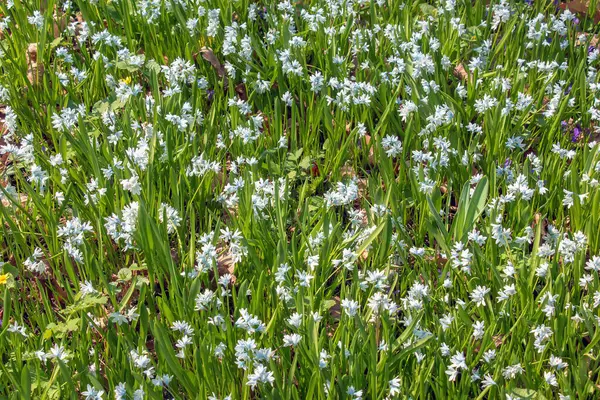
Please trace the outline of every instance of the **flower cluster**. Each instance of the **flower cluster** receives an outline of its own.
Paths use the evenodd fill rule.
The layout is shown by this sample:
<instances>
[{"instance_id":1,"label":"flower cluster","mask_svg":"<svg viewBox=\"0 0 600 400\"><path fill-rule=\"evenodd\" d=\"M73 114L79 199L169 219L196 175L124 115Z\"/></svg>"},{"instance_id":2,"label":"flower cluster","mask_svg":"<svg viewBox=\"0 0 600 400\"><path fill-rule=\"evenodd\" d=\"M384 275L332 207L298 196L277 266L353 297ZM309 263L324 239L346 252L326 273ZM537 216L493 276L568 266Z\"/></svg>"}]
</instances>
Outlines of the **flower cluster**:
<instances>
[{"instance_id":1,"label":"flower cluster","mask_svg":"<svg viewBox=\"0 0 600 400\"><path fill-rule=\"evenodd\" d=\"M79 395L86 399L205 398L347 398L351 399L436 398L598 398L600 308L600 37L594 14L577 2L483 0L346 0L221 2L214 0L62 0L32 6L10 0L0 5L0 178L0 351L5 365L0 376L0 397L51 398Z\"/></svg>"}]
</instances>

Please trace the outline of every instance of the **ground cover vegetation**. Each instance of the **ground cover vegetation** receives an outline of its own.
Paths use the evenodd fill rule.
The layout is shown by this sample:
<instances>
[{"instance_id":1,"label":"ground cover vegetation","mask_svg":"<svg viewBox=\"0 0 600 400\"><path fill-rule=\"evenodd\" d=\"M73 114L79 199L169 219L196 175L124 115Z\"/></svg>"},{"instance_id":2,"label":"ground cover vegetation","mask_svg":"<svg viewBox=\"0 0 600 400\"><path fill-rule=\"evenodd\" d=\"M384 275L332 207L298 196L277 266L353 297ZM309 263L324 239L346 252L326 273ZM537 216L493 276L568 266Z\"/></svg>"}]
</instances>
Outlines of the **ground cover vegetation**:
<instances>
[{"instance_id":1,"label":"ground cover vegetation","mask_svg":"<svg viewBox=\"0 0 600 400\"><path fill-rule=\"evenodd\" d=\"M0 201L0 396L8 398L163 399L426 399L591 399L600 397L600 189L600 89L596 2L441 0L280 0L5 0L0 5Z\"/></svg>"}]
</instances>

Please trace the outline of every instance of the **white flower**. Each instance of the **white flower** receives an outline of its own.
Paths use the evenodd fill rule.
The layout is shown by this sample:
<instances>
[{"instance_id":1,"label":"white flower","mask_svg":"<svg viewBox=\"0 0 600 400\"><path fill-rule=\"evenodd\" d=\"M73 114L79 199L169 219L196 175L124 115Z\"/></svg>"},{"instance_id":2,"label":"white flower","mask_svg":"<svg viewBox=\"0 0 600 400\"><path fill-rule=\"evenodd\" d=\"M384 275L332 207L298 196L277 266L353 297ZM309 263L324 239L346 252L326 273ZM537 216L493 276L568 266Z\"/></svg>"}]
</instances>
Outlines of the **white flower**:
<instances>
[{"instance_id":1,"label":"white flower","mask_svg":"<svg viewBox=\"0 0 600 400\"><path fill-rule=\"evenodd\" d=\"M328 207L345 205L352 202L358 198L358 187L356 181L350 181L347 185L342 182L338 182L335 190L331 190L324 195L325 200Z\"/></svg>"},{"instance_id":2,"label":"white flower","mask_svg":"<svg viewBox=\"0 0 600 400\"><path fill-rule=\"evenodd\" d=\"M295 312L288 320L287 322L291 325L296 328L299 328L302 323L302 314Z\"/></svg>"},{"instance_id":3,"label":"white flower","mask_svg":"<svg viewBox=\"0 0 600 400\"><path fill-rule=\"evenodd\" d=\"M493 379L491 375L486 373L484 376L484 378L481 383L482 390L490 386L496 385L496 383Z\"/></svg>"},{"instance_id":4,"label":"white flower","mask_svg":"<svg viewBox=\"0 0 600 400\"><path fill-rule=\"evenodd\" d=\"M568 363L564 362L561 358L551 355L549 361L549 365L557 370L560 370L565 369L568 365Z\"/></svg>"},{"instance_id":5,"label":"white flower","mask_svg":"<svg viewBox=\"0 0 600 400\"><path fill-rule=\"evenodd\" d=\"M174 331L182 332L186 335L193 335L194 331L194 328L186 321L184 321L178 320L172 323L171 329Z\"/></svg>"},{"instance_id":6,"label":"white flower","mask_svg":"<svg viewBox=\"0 0 600 400\"><path fill-rule=\"evenodd\" d=\"M265 366L261 364L257 364L254 370L254 372L248 375L248 380L246 384L254 389L258 383L268 383L272 385L275 379L272 372L267 370Z\"/></svg>"},{"instance_id":7,"label":"white flower","mask_svg":"<svg viewBox=\"0 0 600 400\"><path fill-rule=\"evenodd\" d=\"M535 339L534 343L534 347L537 349L538 353L542 353L545 348L545 342L549 340L553 334L551 328L547 327L543 324L538 326L531 330L531 333L533 333Z\"/></svg>"},{"instance_id":8,"label":"white flower","mask_svg":"<svg viewBox=\"0 0 600 400\"><path fill-rule=\"evenodd\" d=\"M401 154L403 149L402 144L399 139L399 138L395 136L388 135L382 139L382 145L383 149L388 157L394 158Z\"/></svg>"},{"instance_id":9,"label":"white flower","mask_svg":"<svg viewBox=\"0 0 600 400\"><path fill-rule=\"evenodd\" d=\"M445 372L450 382L454 382L458 376L460 370L464 370L468 368L466 362L465 356L462 353L458 352L450 358L450 364Z\"/></svg>"},{"instance_id":10,"label":"white flower","mask_svg":"<svg viewBox=\"0 0 600 400\"><path fill-rule=\"evenodd\" d=\"M114 312L109 315L109 319L113 322L119 324L117 325L122 325L123 323L127 324L129 322L128 321L127 317L119 312Z\"/></svg>"},{"instance_id":11,"label":"white flower","mask_svg":"<svg viewBox=\"0 0 600 400\"><path fill-rule=\"evenodd\" d=\"M125 383L121 382L116 386L114 390L115 400L125 400L126 398L126 390Z\"/></svg>"},{"instance_id":12,"label":"white flower","mask_svg":"<svg viewBox=\"0 0 600 400\"><path fill-rule=\"evenodd\" d=\"M598 256L594 256L589 260L587 262L585 268L586 270L590 270L598 272L600 272L600 257Z\"/></svg>"},{"instance_id":13,"label":"white flower","mask_svg":"<svg viewBox=\"0 0 600 400\"><path fill-rule=\"evenodd\" d=\"M454 320L454 318L450 313L446 314L440 319L440 323L442 327L443 331L446 331L450 326Z\"/></svg>"},{"instance_id":14,"label":"white flower","mask_svg":"<svg viewBox=\"0 0 600 400\"><path fill-rule=\"evenodd\" d=\"M349 386L347 390L347 394L350 396L356 398L354 399L358 399L362 398L363 395L363 391L361 390L357 390L353 387L355 386Z\"/></svg>"},{"instance_id":15,"label":"white flower","mask_svg":"<svg viewBox=\"0 0 600 400\"><path fill-rule=\"evenodd\" d=\"M98 292L93 286L91 282L87 280L85 282L80 284L80 291L83 298L87 295L92 294L97 294Z\"/></svg>"},{"instance_id":16,"label":"white flower","mask_svg":"<svg viewBox=\"0 0 600 400\"><path fill-rule=\"evenodd\" d=\"M121 184L124 190L130 191L131 193L135 195L139 195L141 192L141 186L137 175L133 174L129 179L123 179L121 180Z\"/></svg>"},{"instance_id":17,"label":"white flower","mask_svg":"<svg viewBox=\"0 0 600 400\"><path fill-rule=\"evenodd\" d=\"M483 356L484 361L489 364L490 363L494 360L496 356L496 352L494 349L490 349L485 352Z\"/></svg>"},{"instance_id":18,"label":"white flower","mask_svg":"<svg viewBox=\"0 0 600 400\"><path fill-rule=\"evenodd\" d=\"M389 387L390 396L395 396L399 394L400 394L400 390L401 384L399 377L396 377L389 381L389 383L390 389Z\"/></svg>"},{"instance_id":19,"label":"white flower","mask_svg":"<svg viewBox=\"0 0 600 400\"><path fill-rule=\"evenodd\" d=\"M516 292L515 284L514 283L509 285L505 285L503 289L502 290L498 292L497 302L499 302L507 300L518 292Z\"/></svg>"},{"instance_id":20,"label":"white flower","mask_svg":"<svg viewBox=\"0 0 600 400\"><path fill-rule=\"evenodd\" d=\"M65 363L68 363L68 358L70 357L70 353L62 346L59 346L59 345L55 343L51 348L49 353L49 357L55 360L57 360L61 361Z\"/></svg>"},{"instance_id":21,"label":"white flower","mask_svg":"<svg viewBox=\"0 0 600 400\"><path fill-rule=\"evenodd\" d=\"M17 333L21 335L26 338L28 337L28 335L26 331L26 327L24 325L22 326L17 323L18 322L13 322L13 324L9 326L7 330L12 333Z\"/></svg>"},{"instance_id":22,"label":"white flower","mask_svg":"<svg viewBox=\"0 0 600 400\"><path fill-rule=\"evenodd\" d=\"M314 276L307 273L307 272L302 271L298 271L297 270L296 275L299 281L299 285L303 287L310 287L310 282L314 277Z\"/></svg>"},{"instance_id":23,"label":"white flower","mask_svg":"<svg viewBox=\"0 0 600 400\"><path fill-rule=\"evenodd\" d=\"M504 379L509 380L509 379L513 379L518 375L524 372L525 371L522 367L520 363L508 366L502 370L502 372Z\"/></svg>"},{"instance_id":24,"label":"white flower","mask_svg":"<svg viewBox=\"0 0 600 400\"><path fill-rule=\"evenodd\" d=\"M490 291L490 289L484 286L477 286L470 294L471 299L477 306L481 306L485 305L485 297Z\"/></svg>"},{"instance_id":25,"label":"white flower","mask_svg":"<svg viewBox=\"0 0 600 400\"><path fill-rule=\"evenodd\" d=\"M478 321L473 324L474 333L473 331L473 336L475 340L478 340L483 338L485 332L484 325L484 321Z\"/></svg>"},{"instance_id":26,"label":"white flower","mask_svg":"<svg viewBox=\"0 0 600 400\"><path fill-rule=\"evenodd\" d=\"M235 321L235 326L245 330L249 333L253 333L257 332L260 333L265 331L266 327L262 321L261 321L255 316L248 313L247 309L240 309L240 316L236 322Z\"/></svg>"},{"instance_id":27,"label":"white flower","mask_svg":"<svg viewBox=\"0 0 600 400\"><path fill-rule=\"evenodd\" d=\"M144 398L145 393L143 389L142 388L135 390L133 396L133 400L143 400Z\"/></svg>"},{"instance_id":28,"label":"white flower","mask_svg":"<svg viewBox=\"0 0 600 400\"><path fill-rule=\"evenodd\" d=\"M35 357L43 363L45 363L46 362L48 358L48 354L46 353L42 350L38 350L34 352Z\"/></svg>"},{"instance_id":29,"label":"white flower","mask_svg":"<svg viewBox=\"0 0 600 400\"><path fill-rule=\"evenodd\" d=\"M283 339L285 348L286 347L296 347L300 342L302 338L302 336L298 334L286 334L288 335L284 335Z\"/></svg>"},{"instance_id":30,"label":"white flower","mask_svg":"<svg viewBox=\"0 0 600 400\"><path fill-rule=\"evenodd\" d=\"M349 317L353 317L357 315L358 311L360 310L360 306L358 302L354 300L344 299L341 302L341 306Z\"/></svg>"},{"instance_id":31,"label":"white flower","mask_svg":"<svg viewBox=\"0 0 600 400\"><path fill-rule=\"evenodd\" d=\"M103 398L104 392L103 390L98 390L89 384L87 384L87 390L80 393L85 397L86 400L98 400Z\"/></svg>"},{"instance_id":32,"label":"white flower","mask_svg":"<svg viewBox=\"0 0 600 400\"><path fill-rule=\"evenodd\" d=\"M36 26L37 29L40 30L43 28L44 24L44 16L37 10L35 10L32 16L28 16L27 19L29 23L30 24Z\"/></svg>"},{"instance_id":33,"label":"white flower","mask_svg":"<svg viewBox=\"0 0 600 400\"><path fill-rule=\"evenodd\" d=\"M554 373L550 371L545 371L544 374L544 379L548 385L553 386L558 386L558 382L556 377Z\"/></svg>"}]
</instances>

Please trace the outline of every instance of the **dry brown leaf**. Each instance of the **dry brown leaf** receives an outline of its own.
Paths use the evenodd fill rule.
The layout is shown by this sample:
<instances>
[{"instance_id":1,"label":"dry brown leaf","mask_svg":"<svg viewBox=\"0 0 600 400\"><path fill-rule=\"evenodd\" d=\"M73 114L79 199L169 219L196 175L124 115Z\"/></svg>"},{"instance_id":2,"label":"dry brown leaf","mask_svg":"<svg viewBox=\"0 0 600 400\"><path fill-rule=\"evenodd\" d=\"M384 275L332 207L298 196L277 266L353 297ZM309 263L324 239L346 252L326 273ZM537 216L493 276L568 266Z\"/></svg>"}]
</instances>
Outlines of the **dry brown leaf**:
<instances>
[{"instance_id":1,"label":"dry brown leaf","mask_svg":"<svg viewBox=\"0 0 600 400\"><path fill-rule=\"evenodd\" d=\"M232 283L235 283L236 279L234 273L235 265L231 256L227 254L222 254L224 255L219 256L217 260L217 268L219 276L222 276L229 273L232 277Z\"/></svg>"},{"instance_id":2,"label":"dry brown leaf","mask_svg":"<svg viewBox=\"0 0 600 400\"><path fill-rule=\"evenodd\" d=\"M370 146L369 151L368 160L369 164L373 165L375 164L374 159L374 151L373 146ZM370 144L371 140L371 136L367 134L365 136L365 141L368 147Z\"/></svg>"},{"instance_id":3,"label":"dry brown leaf","mask_svg":"<svg viewBox=\"0 0 600 400\"><path fill-rule=\"evenodd\" d=\"M341 304L340 298L339 296L335 296L331 299L336 303L330 308L329 309L329 313L332 319L336 320L334 321L339 321L339 320L341 316L341 308L340 304Z\"/></svg>"},{"instance_id":4,"label":"dry brown leaf","mask_svg":"<svg viewBox=\"0 0 600 400\"><path fill-rule=\"evenodd\" d=\"M575 0L567 3L561 3L559 6L562 10L569 9L570 11L587 15L592 16L596 24L600 22L600 13L597 8L593 13L593 15L590 15L589 6L590 1L579 0Z\"/></svg>"},{"instance_id":5,"label":"dry brown leaf","mask_svg":"<svg viewBox=\"0 0 600 400\"><path fill-rule=\"evenodd\" d=\"M217 252L221 253L217 259L217 270L219 277L229 273L232 277L232 284L236 283L236 278L234 274L235 266L233 259L229 253L230 252L224 252L224 243L217 244Z\"/></svg>"},{"instance_id":6,"label":"dry brown leaf","mask_svg":"<svg viewBox=\"0 0 600 400\"><path fill-rule=\"evenodd\" d=\"M27 204L28 198L26 194L19 194L19 200L21 207L25 208ZM1 201L2 206L5 207L14 206L14 203L10 200L5 197L3 197Z\"/></svg>"},{"instance_id":7,"label":"dry brown leaf","mask_svg":"<svg viewBox=\"0 0 600 400\"><path fill-rule=\"evenodd\" d=\"M32 84L39 84L41 81L41 77L43 74L44 69L42 64L38 64L37 57L38 53L37 48L37 43L30 43L26 51L26 57L28 68L27 72L27 76L29 80Z\"/></svg>"},{"instance_id":8,"label":"dry brown leaf","mask_svg":"<svg viewBox=\"0 0 600 400\"><path fill-rule=\"evenodd\" d=\"M62 32L66 29L69 21L69 16L59 11L55 12L53 24L53 32L54 38L56 38L60 37Z\"/></svg>"},{"instance_id":9,"label":"dry brown leaf","mask_svg":"<svg viewBox=\"0 0 600 400\"><path fill-rule=\"evenodd\" d=\"M342 177L344 177L355 178L357 175L352 165L346 164L345 165L341 167L340 172Z\"/></svg>"},{"instance_id":10,"label":"dry brown leaf","mask_svg":"<svg viewBox=\"0 0 600 400\"><path fill-rule=\"evenodd\" d=\"M239 84L235 86L235 90L238 95L240 98L241 99L245 101L248 100L247 94L246 91L246 87L244 83L239 83Z\"/></svg>"},{"instance_id":11,"label":"dry brown leaf","mask_svg":"<svg viewBox=\"0 0 600 400\"><path fill-rule=\"evenodd\" d=\"M469 75L462 64L463 63L460 63L454 68L453 73L456 77L464 81L468 81L469 77Z\"/></svg>"},{"instance_id":12,"label":"dry brown leaf","mask_svg":"<svg viewBox=\"0 0 600 400\"><path fill-rule=\"evenodd\" d=\"M493 336L493 340L495 347L498 347L502 345L504 341L504 339L503 335L500 334L498 335Z\"/></svg>"},{"instance_id":13,"label":"dry brown leaf","mask_svg":"<svg viewBox=\"0 0 600 400\"><path fill-rule=\"evenodd\" d=\"M212 50L212 49L205 47L203 47L200 52L202 54L202 58L209 62L217 72L217 73L221 78L225 76L226 72L224 67L223 67L218 59Z\"/></svg>"}]
</instances>

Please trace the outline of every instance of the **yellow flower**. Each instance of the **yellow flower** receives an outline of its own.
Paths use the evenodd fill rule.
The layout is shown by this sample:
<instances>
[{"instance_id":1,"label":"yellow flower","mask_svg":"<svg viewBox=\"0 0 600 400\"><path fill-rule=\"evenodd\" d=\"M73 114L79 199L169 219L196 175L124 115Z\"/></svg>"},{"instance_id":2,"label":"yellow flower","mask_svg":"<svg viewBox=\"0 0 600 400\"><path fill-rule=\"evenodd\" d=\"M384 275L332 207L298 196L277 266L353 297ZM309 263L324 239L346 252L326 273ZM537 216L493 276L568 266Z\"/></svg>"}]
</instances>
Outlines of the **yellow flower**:
<instances>
[{"instance_id":1,"label":"yellow flower","mask_svg":"<svg viewBox=\"0 0 600 400\"><path fill-rule=\"evenodd\" d=\"M121 79L121 83L122 82L128 85L131 83L131 77L128 76L128 77Z\"/></svg>"},{"instance_id":2,"label":"yellow flower","mask_svg":"<svg viewBox=\"0 0 600 400\"><path fill-rule=\"evenodd\" d=\"M7 272L6 274L4 274L0 275L0 285L3 285L7 283L9 275Z\"/></svg>"}]
</instances>

